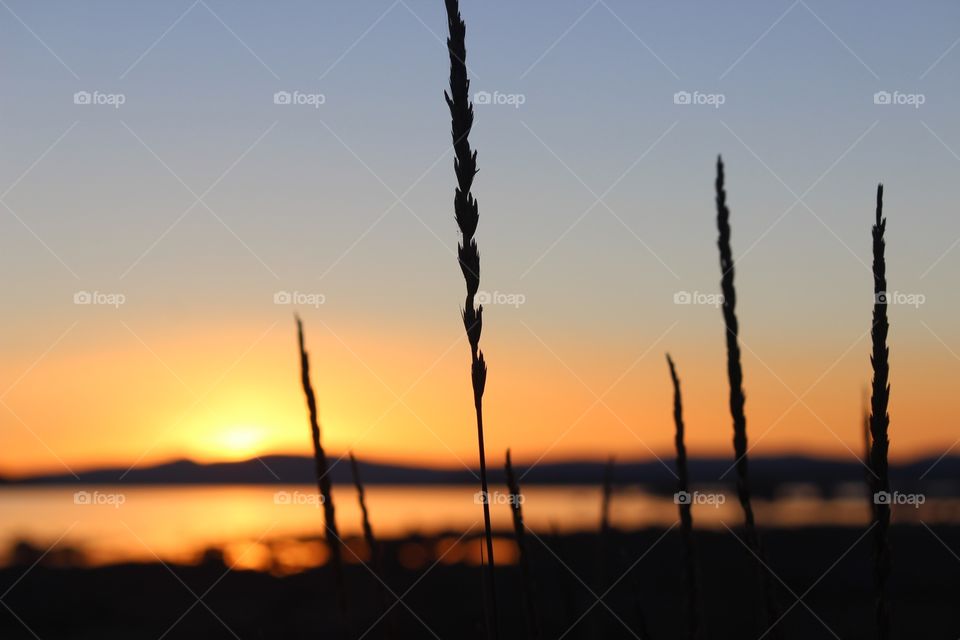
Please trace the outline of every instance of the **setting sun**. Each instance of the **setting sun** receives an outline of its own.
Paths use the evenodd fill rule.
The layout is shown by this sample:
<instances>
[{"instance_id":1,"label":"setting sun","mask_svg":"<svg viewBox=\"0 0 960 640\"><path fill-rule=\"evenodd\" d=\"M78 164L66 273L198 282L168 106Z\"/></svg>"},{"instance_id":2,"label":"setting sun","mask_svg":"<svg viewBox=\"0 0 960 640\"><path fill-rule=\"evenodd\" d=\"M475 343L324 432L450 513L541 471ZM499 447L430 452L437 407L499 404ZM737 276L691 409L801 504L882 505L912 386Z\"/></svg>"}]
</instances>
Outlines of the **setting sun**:
<instances>
[{"instance_id":1,"label":"setting sun","mask_svg":"<svg viewBox=\"0 0 960 640\"><path fill-rule=\"evenodd\" d=\"M229 459L245 459L263 452L266 444L265 429L261 427L243 425L245 426L233 426L216 433L211 443L211 452L221 457Z\"/></svg>"}]
</instances>

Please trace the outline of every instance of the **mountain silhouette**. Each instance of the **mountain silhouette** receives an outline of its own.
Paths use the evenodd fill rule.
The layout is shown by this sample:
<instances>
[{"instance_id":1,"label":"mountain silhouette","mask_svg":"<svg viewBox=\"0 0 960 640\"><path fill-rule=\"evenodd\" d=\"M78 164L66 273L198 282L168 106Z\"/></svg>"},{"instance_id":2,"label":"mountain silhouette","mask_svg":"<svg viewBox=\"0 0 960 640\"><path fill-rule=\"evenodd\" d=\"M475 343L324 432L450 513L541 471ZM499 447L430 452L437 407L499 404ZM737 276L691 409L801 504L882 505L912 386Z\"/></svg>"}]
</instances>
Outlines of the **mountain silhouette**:
<instances>
[{"instance_id":1,"label":"mountain silhouette","mask_svg":"<svg viewBox=\"0 0 960 640\"><path fill-rule=\"evenodd\" d=\"M273 455L236 462L201 463L184 459L141 468L109 467L79 471L76 478L69 474L48 474L0 480L2 486L123 484L127 485L236 484L270 485L315 483L314 458L306 456ZM769 497L794 485L804 485L826 496L834 495L845 486L865 484L865 470L858 462L800 456L757 457L751 460L751 477L758 493ZM960 496L960 457L945 457L939 461L931 457L891 466L891 486L898 491L924 491L927 495ZM360 471L366 485L452 485L476 483L476 471L462 467L439 468L360 461ZM527 471L525 465L517 465L518 473L524 475L524 485L593 485L602 482L605 462L584 460L542 463ZM624 462L616 466L616 484L621 485L642 485L649 491L666 494L673 493L676 485L673 462L648 461ZM692 458L689 463L692 486L733 485L735 478L729 457ZM349 461L332 455L330 477L334 484L352 484ZM490 483L497 486L505 484L504 471L498 466L490 466Z\"/></svg>"}]
</instances>

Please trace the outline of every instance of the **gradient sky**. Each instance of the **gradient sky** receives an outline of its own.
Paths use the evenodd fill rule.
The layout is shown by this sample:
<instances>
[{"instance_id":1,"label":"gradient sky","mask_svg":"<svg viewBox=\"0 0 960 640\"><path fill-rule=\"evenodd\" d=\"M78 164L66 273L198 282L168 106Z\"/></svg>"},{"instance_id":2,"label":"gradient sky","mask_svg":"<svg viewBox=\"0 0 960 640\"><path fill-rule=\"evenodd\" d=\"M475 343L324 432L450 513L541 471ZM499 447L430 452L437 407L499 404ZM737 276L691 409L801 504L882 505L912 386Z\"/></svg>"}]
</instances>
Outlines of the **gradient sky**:
<instances>
[{"instance_id":1,"label":"gradient sky","mask_svg":"<svg viewBox=\"0 0 960 640\"><path fill-rule=\"evenodd\" d=\"M176 456L217 460L273 451L310 452L290 305L274 304L276 291L323 295L323 305L297 307L305 319L328 448L375 458L448 465L473 464L476 457L466 344L458 314L464 287L456 262L449 116L442 95L448 71L441 0L334 2L6 2L0 8L0 294L5 302L0 332L0 471L79 469L99 463L144 464ZM487 393L488 450L496 461L508 445L522 461L617 454L621 459L671 455L671 392L663 352L673 353L683 379L691 453L730 452L722 316L713 305L674 305L676 292L717 293L719 277L712 189L716 154L725 157L743 341L748 426L756 455L794 451L844 457L860 454L860 403L869 380L870 236L876 182L885 182L890 290L926 297L921 307L891 306L892 456L940 455L960 438L958 240L960 5L954 2L629 2L625 0L463 3L473 90L523 96L523 105L478 105L472 142L478 150L482 291L524 296L524 304L488 306L483 341L490 369ZM273 104L277 90L325 96L321 107ZM124 94L123 106L73 104L76 91ZM123 294L121 307L73 304L78 291ZM877 91L923 94L923 106L873 104ZM679 91L724 95L723 106L674 104Z\"/></svg>"}]
</instances>

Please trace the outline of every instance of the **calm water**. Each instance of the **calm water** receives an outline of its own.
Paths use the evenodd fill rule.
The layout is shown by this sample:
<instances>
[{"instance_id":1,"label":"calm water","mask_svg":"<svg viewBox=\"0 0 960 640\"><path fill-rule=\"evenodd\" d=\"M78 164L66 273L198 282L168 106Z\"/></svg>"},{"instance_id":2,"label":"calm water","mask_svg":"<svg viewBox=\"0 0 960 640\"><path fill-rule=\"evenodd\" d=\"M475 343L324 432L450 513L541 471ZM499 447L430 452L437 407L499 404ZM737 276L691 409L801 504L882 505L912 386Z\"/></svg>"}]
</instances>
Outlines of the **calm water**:
<instances>
[{"instance_id":1,"label":"calm water","mask_svg":"<svg viewBox=\"0 0 960 640\"><path fill-rule=\"evenodd\" d=\"M314 538L321 532L323 511L312 485L280 487L244 486L132 487L92 486L79 495L65 487L8 488L0 490L0 549L7 550L15 541L26 540L43 551L56 542L58 550L72 545L83 550L87 563L98 564L129 560L193 562L208 548L222 548L228 560L243 567L264 568L279 557L291 567L322 564L327 551ZM383 538L419 533L432 536L446 531L455 540L465 530L480 531L482 511L472 487L371 486L366 494L375 532ZM524 516L533 534L596 530L600 513L599 487L531 487L524 492ZM863 497L824 499L799 493L770 502L756 501L757 520L765 526L800 526L866 523L868 509ZM677 521L677 508L671 497L653 496L637 490L625 490L615 495L610 516L615 526L627 529L654 526L669 527ZM742 521L735 496L712 496L707 503L693 506L695 525L710 528L735 527ZM960 500L930 500L918 509L907 506L895 508L894 521L960 521ZM360 536L360 516L354 489L345 486L334 489L338 525L344 538ZM494 525L505 530L510 527L510 510L503 494L496 494L491 502ZM469 553L450 556L469 561ZM503 552L509 560L510 548Z\"/></svg>"}]
</instances>

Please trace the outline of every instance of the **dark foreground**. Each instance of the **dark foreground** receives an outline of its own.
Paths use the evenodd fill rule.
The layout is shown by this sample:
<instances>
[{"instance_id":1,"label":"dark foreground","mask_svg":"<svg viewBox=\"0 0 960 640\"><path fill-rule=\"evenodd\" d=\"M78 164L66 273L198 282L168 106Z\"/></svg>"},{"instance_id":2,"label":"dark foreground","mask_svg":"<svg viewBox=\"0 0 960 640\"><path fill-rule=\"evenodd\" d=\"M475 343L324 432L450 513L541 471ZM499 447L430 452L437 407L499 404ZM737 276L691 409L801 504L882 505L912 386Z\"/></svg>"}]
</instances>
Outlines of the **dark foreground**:
<instances>
[{"instance_id":1,"label":"dark foreground","mask_svg":"<svg viewBox=\"0 0 960 640\"><path fill-rule=\"evenodd\" d=\"M396 561L398 541L384 549L388 587L403 600L384 619L376 581L363 565L348 566L349 622L341 621L329 571L321 569L281 578L253 571L231 571L214 560L198 566L128 565L91 569L18 566L0 569L0 638L122 640L262 638L482 638L480 572L476 566L427 562L421 570L404 569ZM784 615L774 632L765 635L757 610L756 574L749 553L731 532L697 532L706 638L743 640L763 638L874 638L871 539L862 529L769 530L763 537ZM544 638L652 638L656 640L687 637L680 539L676 529L664 536L662 530L613 535L602 545L594 535L531 538L531 551ZM960 638L960 527L894 527L893 532L893 637L912 640ZM518 567L498 569L497 588L503 638L526 638ZM596 601L613 584L602 605ZM431 549L431 540L421 540L425 549Z\"/></svg>"}]
</instances>

